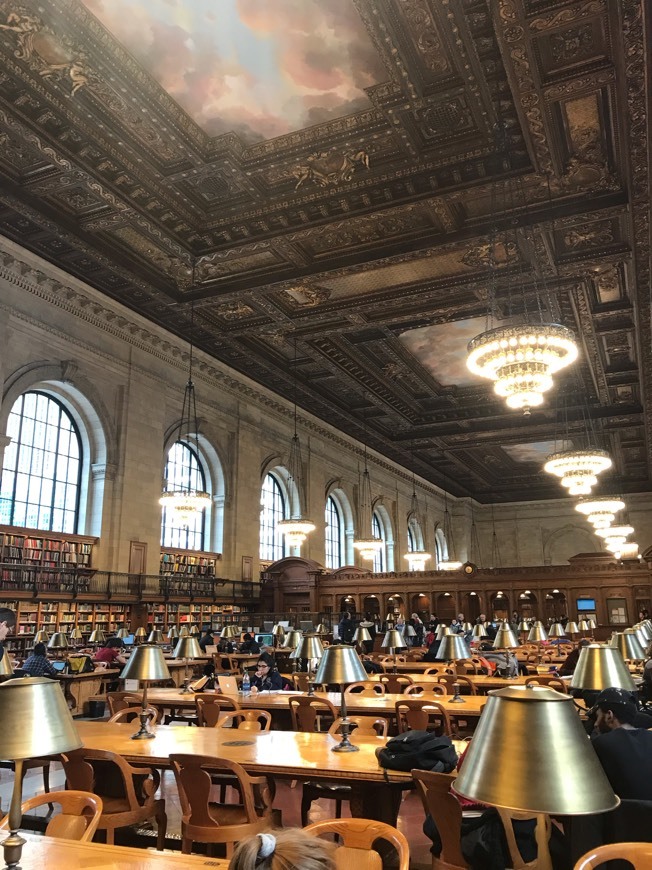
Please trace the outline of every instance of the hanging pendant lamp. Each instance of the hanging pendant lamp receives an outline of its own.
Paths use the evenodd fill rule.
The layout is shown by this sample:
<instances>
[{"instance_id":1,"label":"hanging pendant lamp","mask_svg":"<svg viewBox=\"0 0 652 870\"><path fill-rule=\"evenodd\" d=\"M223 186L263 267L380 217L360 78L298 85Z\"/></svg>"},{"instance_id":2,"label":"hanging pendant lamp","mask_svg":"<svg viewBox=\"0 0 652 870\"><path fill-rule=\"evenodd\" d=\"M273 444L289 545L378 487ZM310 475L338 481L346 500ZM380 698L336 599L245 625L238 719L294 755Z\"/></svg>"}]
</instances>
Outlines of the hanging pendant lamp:
<instances>
[{"instance_id":1,"label":"hanging pendant lamp","mask_svg":"<svg viewBox=\"0 0 652 870\"><path fill-rule=\"evenodd\" d=\"M447 505L447 496L445 492L445 506L443 522L443 527L444 537L446 541L448 553L446 559L440 561L437 566L439 570L450 571L459 570L462 566L462 562L457 560L455 556L455 550L451 518Z\"/></svg>"},{"instance_id":2,"label":"hanging pendant lamp","mask_svg":"<svg viewBox=\"0 0 652 870\"><path fill-rule=\"evenodd\" d=\"M568 489L569 495L589 495L593 486L597 484L598 480L597 475L611 467L612 461L607 451L598 448L590 449L564 451L552 454L543 466L543 470L560 478L561 485Z\"/></svg>"},{"instance_id":3,"label":"hanging pendant lamp","mask_svg":"<svg viewBox=\"0 0 652 870\"><path fill-rule=\"evenodd\" d=\"M192 470L188 463L175 463L172 468L168 463L168 473L172 472L175 477L166 479L165 486L158 503L164 508L173 512L174 517L181 526L188 526L211 502L211 495L196 486L202 480L198 474L194 479ZM181 415L174 444L189 446L198 458L199 452L198 432L199 428L197 415L195 387L192 379L193 351L194 304L191 308L191 330L188 379L184 392Z\"/></svg>"},{"instance_id":4,"label":"hanging pendant lamp","mask_svg":"<svg viewBox=\"0 0 652 870\"><path fill-rule=\"evenodd\" d=\"M425 571L426 563L433 557L422 548L409 550L404 557L408 562L409 571ZM413 472L413 490L411 500L410 513L410 517L415 519L420 529L426 529L425 520L422 522L416 490L415 476Z\"/></svg>"},{"instance_id":5,"label":"hanging pendant lamp","mask_svg":"<svg viewBox=\"0 0 652 870\"><path fill-rule=\"evenodd\" d=\"M625 508L625 504L622 500L606 497L601 498L581 499L576 505L575 509L579 512L585 515L586 519L597 529L606 528L612 524L615 518L615 514Z\"/></svg>"},{"instance_id":6,"label":"hanging pendant lamp","mask_svg":"<svg viewBox=\"0 0 652 870\"><path fill-rule=\"evenodd\" d=\"M303 468L300 441L297 431L296 377L297 360L297 347L295 338L294 349L294 431L290 446L288 465L288 483L294 490L294 499L290 499L294 504L294 509L290 518L278 522L277 528L284 535L287 545L291 547L301 547L309 533L315 530L315 524L308 519L303 517L302 509L303 485Z\"/></svg>"},{"instance_id":7,"label":"hanging pendant lamp","mask_svg":"<svg viewBox=\"0 0 652 870\"><path fill-rule=\"evenodd\" d=\"M361 535L353 541L353 547L359 552L362 559L373 560L382 549L384 545L384 541L374 535L373 530L372 498L370 478L368 469L367 458L366 429L366 416L363 412L363 421L365 442L364 443L364 470L360 479L360 504L358 529ZM369 537L365 537L365 532L370 532Z\"/></svg>"}]
</instances>

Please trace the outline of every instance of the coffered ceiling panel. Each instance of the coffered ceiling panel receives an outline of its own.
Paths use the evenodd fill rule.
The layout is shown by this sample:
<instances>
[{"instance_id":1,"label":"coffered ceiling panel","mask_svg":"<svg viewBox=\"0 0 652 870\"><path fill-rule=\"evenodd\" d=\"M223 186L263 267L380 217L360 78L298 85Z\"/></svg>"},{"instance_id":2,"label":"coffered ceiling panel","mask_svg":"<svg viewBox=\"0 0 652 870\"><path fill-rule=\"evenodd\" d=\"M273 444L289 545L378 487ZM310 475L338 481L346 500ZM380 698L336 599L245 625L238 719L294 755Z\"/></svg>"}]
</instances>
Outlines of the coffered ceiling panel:
<instances>
[{"instance_id":1,"label":"coffered ceiling panel","mask_svg":"<svg viewBox=\"0 0 652 870\"><path fill-rule=\"evenodd\" d=\"M539 470L554 445L582 443L588 418L598 440L614 454L617 470L603 486L613 491L650 490L652 378L650 319L648 131L650 48L644 33L644 0L460 0L454 3L433 0L200 0L0 0L0 232L166 328L189 340L191 303L195 306L196 341L206 352L290 398L296 373L299 405L360 439L450 491L485 501L556 497L560 488ZM547 404L526 417L507 410L488 385L465 368L466 344L485 327L490 304L494 323L507 324L535 311L576 330L581 358L560 376Z\"/></svg>"}]
</instances>

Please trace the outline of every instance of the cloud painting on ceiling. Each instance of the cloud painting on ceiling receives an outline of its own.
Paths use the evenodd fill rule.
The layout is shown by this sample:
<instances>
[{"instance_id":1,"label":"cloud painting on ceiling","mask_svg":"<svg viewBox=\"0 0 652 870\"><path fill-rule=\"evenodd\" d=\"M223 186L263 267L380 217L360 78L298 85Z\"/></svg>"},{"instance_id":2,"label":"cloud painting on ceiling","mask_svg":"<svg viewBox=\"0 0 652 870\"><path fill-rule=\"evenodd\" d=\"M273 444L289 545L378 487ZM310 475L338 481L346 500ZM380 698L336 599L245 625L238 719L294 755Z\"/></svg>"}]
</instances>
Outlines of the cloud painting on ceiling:
<instances>
[{"instance_id":1,"label":"cloud painting on ceiling","mask_svg":"<svg viewBox=\"0 0 652 870\"><path fill-rule=\"evenodd\" d=\"M466 363L468 342L486 329L486 320L482 317L429 326L407 331L399 336L401 342L435 378L439 383L445 386L455 385L466 386L479 383L478 378L472 375L467 368ZM486 381L487 388L491 390L491 385Z\"/></svg>"},{"instance_id":2,"label":"cloud painting on ceiling","mask_svg":"<svg viewBox=\"0 0 652 870\"><path fill-rule=\"evenodd\" d=\"M249 142L271 138L371 107L363 89L388 78L352 0L193 0L83 0L87 7L200 126L211 136L233 131Z\"/></svg>"},{"instance_id":3,"label":"cloud painting on ceiling","mask_svg":"<svg viewBox=\"0 0 652 870\"><path fill-rule=\"evenodd\" d=\"M543 464L550 455L557 451L569 450L573 448L572 442L563 439L558 441L552 440L546 441L516 444L502 447L503 449L515 462L532 462Z\"/></svg>"}]
</instances>

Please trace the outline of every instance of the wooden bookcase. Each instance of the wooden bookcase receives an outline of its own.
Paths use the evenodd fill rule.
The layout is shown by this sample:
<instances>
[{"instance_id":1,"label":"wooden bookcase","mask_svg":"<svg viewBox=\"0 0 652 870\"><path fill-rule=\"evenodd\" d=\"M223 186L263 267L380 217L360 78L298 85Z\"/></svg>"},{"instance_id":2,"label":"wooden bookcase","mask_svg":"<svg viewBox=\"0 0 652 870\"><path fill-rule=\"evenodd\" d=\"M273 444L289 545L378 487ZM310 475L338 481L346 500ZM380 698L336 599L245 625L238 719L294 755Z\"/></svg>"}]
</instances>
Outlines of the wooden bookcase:
<instances>
[{"instance_id":1,"label":"wooden bookcase","mask_svg":"<svg viewBox=\"0 0 652 870\"><path fill-rule=\"evenodd\" d=\"M217 576L216 568L221 559L221 553L199 552L169 548L162 548L160 556L160 574L164 576L181 576L212 577Z\"/></svg>"},{"instance_id":2,"label":"wooden bookcase","mask_svg":"<svg viewBox=\"0 0 652 870\"><path fill-rule=\"evenodd\" d=\"M52 592L69 592L80 588L80 580L88 582L93 572L92 566L93 548L97 541L94 537L78 535L68 535L34 529L0 526L0 577L4 590L22 590L29 583L37 584L39 591Z\"/></svg>"}]
</instances>

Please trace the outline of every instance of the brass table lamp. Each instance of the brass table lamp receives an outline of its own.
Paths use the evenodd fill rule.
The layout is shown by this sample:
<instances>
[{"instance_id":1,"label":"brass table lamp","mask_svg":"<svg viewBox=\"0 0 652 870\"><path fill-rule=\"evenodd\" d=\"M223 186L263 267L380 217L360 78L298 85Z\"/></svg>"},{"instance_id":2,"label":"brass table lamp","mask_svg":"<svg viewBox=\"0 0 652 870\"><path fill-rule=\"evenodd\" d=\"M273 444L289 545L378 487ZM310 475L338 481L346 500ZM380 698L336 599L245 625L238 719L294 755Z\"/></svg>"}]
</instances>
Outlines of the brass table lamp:
<instances>
[{"instance_id":1,"label":"brass table lamp","mask_svg":"<svg viewBox=\"0 0 652 870\"><path fill-rule=\"evenodd\" d=\"M0 739L3 757L15 763L14 781L8 823L10 834L2 843L6 867L18 869L24 840L18 833L22 818L21 807L22 799L23 761L38 756L54 755L80 748L82 744L58 682L42 678L20 678L3 683L0 687Z\"/></svg>"},{"instance_id":2,"label":"brass table lamp","mask_svg":"<svg viewBox=\"0 0 652 870\"><path fill-rule=\"evenodd\" d=\"M292 661L292 672L296 674L297 668L297 664L299 659L298 650L300 644L303 638L302 632L293 629L288 634L285 639L287 647L291 648L290 658Z\"/></svg>"},{"instance_id":3,"label":"brass table lamp","mask_svg":"<svg viewBox=\"0 0 652 870\"><path fill-rule=\"evenodd\" d=\"M179 636L179 632L176 625L169 625L167 633L167 638L169 641L173 641L177 640Z\"/></svg>"},{"instance_id":4,"label":"brass table lamp","mask_svg":"<svg viewBox=\"0 0 652 870\"><path fill-rule=\"evenodd\" d=\"M204 655L197 639L188 635L185 637L180 637L174 651L173 655L175 659L185 659L185 669L184 682L183 686L180 690L179 694L188 694L193 691L189 688L190 679L189 660L201 658Z\"/></svg>"},{"instance_id":5,"label":"brass table lamp","mask_svg":"<svg viewBox=\"0 0 652 870\"><path fill-rule=\"evenodd\" d=\"M475 627L469 622L464 622L462 625L462 630L465 634L473 631L473 627Z\"/></svg>"},{"instance_id":6,"label":"brass table lamp","mask_svg":"<svg viewBox=\"0 0 652 870\"><path fill-rule=\"evenodd\" d=\"M404 638L410 639L416 636L416 631L412 625L406 624L403 633Z\"/></svg>"},{"instance_id":7,"label":"brass table lamp","mask_svg":"<svg viewBox=\"0 0 652 870\"><path fill-rule=\"evenodd\" d=\"M284 627L279 624L273 625L272 633L274 641L274 646L279 647L283 646L285 641L285 631Z\"/></svg>"},{"instance_id":8,"label":"brass table lamp","mask_svg":"<svg viewBox=\"0 0 652 870\"><path fill-rule=\"evenodd\" d=\"M473 639L478 641L483 638L488 636L485 627L483 623L478 623L473 627L472 634Z\"/></svg>"},{"instance_id":9,"label":"brass table lamp","mask_svg":"<svg viewBox=\"0 0 652 870\"><path fill-rule=\"evenodd\" d=\"M511 628L508 622L501 624L496 634L493 644L493 648L497 650L504 650L505 654L505 662L506 670L505 677L508 678L509 666L509 650L520 647L520 643L515 633Z\"/></svg>"},{"instance_id":10,"label":"brass table lamp","mask_svg":"<svg viewBox=\"0 0 652 870\"><path fill-rule=\"evenodd\" d=\"M372 639L370 634L367 628L359 626L356 629L354 633L353 638L354 643L359 644L361 650L363 649L362 644L367 641L371 641Z\"/></svg>"},{"instance_id":11,"label":"brass table lamp","mask_svg":"<svg viewBox=\"0 0 652 870\"><path fill-rule=\"evenodd\" d=\"M313 663L323 657L324 653L324 648L318 635L308 634L303 637L297 651L297 657L300 659L306 659L308 663L307 667L309 688L308 695L314 695L314 686L316 679L311 680L311 674L314 669Z\"/></svg>"},{"instance_id":12,"label":"brass table lamp","mask_svg":"<svg viewBox=\"0 0 652 870\"><path fill-rule=\"evenodd\" d=\"M153 629L150 633L147 639L146 643L151 644L158 644L162 643L164 639L162 631L159 629Z\"/></svg>"},{"instance_id":13,"label":"brass table lamp","mask_svg":"<svg viewBox=\"0 0 652 870\"><path fill-rule=\"evenodd\" d=\"M179 638L189 637L190 636L190 632L188 626L184 624L180 626L179 633Z\"/></svg>"},{"instance_id":14,"label":"brass table lamp","mask_svg":"<svg viewBox=\"0 0 652 870\"><path fill-rule=\"evenodd\" d=\"M234 625L230 624L223 627L220 633L220 637L226 639L230 640L238 636L239 633Z\"/></svg>"},{"instance_id":15,"label":"brass table lamp","mask_svg":"<svg viewBox=\"0 0 652 870\"><path fill-rule=\"evenodd\" d=\"M128 629L125 627L121 627L116 633L116 637L122 640L123 640L128 637L129 637L130 633Z\"/></svg>"},{"instance_id":16,"label":"brass table lamp","mask_svg":"<svg viewBox=\"0 0 652 870\"><path fill-rule=\"evenodd\" d=\"M634 630L630 629L620 632L614 632L609 644L610 646L619 650L625 660L643 660L645 657L645 652Z\"/></svg>"},{"instance_id":17,"label":"brass table lamp","mask_svg":"<svg viewBox=\"0 0 652 870\"><path fill-rule=\"evenodd\" d=\"M572 636L580 633L580 630L576 622L570 621L566 625L565 630L568 636Z\"/></svg>"},{"instance_id":18,"label":"brass table lamp","mask_svg":"<svg viewBox=\"0 0 652 870\"><path fill-rule=\"evenodd\" d=\"M196 636L200 634L199 627L195 624L193 624L190 628L190 635L192 636Z\"/></svg>"},{"instance_id":19,"label":"brass table lamp","mask_svg":"<svg viewBox=\"0 0 652 870\"><path fill-rule=\"evenodd\" d=\"M83 635L81 631L78 626L75 626L69 634L69 638L73 643L73 645L79 645L80 642L83 642Z\"/></svg>"},{"instance_id":20,"label":"brass table lamp","mask_svg":"<svg viewBox=\"0 0 652 870\"><path fill-rule=\"evenodd\" d=\"M554 622L550 627L548 634L548 636L554 638L558 638L567 636L566 632L560 623Z\"/></svg>"},{"instance_id":21,"label":"brass table lamp","mask_svg":"<svg viewBox=\"0 0 652 870\"><path fill-rule=\"evenodd\" d=\"M441 622L437 627L435 634L435 640L441 641L443 637L451 633L450 628Z\"/></svg>"},{"instance_id":22,"label":"brass table lamp","mask_svg":"<svg viewBox=\"0 0 652 870\"><path fill-rule=\"evenodd\" d=\"M34 640L34 644L41 642L47 644L49 640L49 635L47 631L42 627L38 632L37 630Z\"/></svg>"},{"instance_id":23,"label":"brass table lamp","mask_svg":"<svg viewBox=\"0 0 652 870\"><path fill-rule=\"evenodd\" d=\"M341 713L342 721L340 726L341 742L336 746L332 747L332 751L339 752L350 752L359 751L359 747L352 745L349 738L350 732L350 723L347 713L345 688L348 683L367 680L367 674L354 648L348 645L332 645L325 650L315 676L315 682L329 684L339 684L341 694Z\"/></svg>"},{"instance_id":24,"label":"brass table lamp","mask_svg":"<svg viewBox=\"0 0 652 870\"><path fill-rule=\"evenodd\" d=\"M51 637L48 643L47 648L56 652L57 658L59 657L60 653L64 652L68 650L68 644L66 636L62 632L56 631Z\"/></svg>"},{"instance_id":25,"label":"brass table lamp","mask_svg":"<svg viewBox=\"0 0 652 870\"><path fill-rule=\"evenodd\" d=\"M12 664L8 654L6 647L4 653L0 661L0 676L10 676L14 673Z\"/></svg>"},{"instance_id":26,"label":"brass table lamp","mask_svg":"<svg viewBox=\"0 0 652 870\"><path fill-rule=\"evenodd\" d=\"M587 737L570 697L546 687L511 686L490 693L481 718L453 787L459 795L482 803L537 814L539 824L543 823L543 815L585 815L605 812L616 808L619 802ZM542 870L552 870L549 851L540 847L536 866Z\"/></svg>"},{"instance_id":27,"label":"brass table lamp","mask_svg":"<svg viewBox=\"0 0 652 870\"><path fill-rule=\"evenodd\" d=\"M138 644L143 643L147 635L147 631L143 626L139 626L134 633L135 643Z\"/></svg>"},{"instance_id":28,"label":"brass table lamp","mask_svg":"<svg viewBox=\"0 0 652 870\"><path fill-rule=\"evenodd\" d=\"M321 623L319 623L315 629L315 633L319 635L325 634L329 634L329 630L325 624Z\"/></svg>"},{"instance_id":29,"label":"brass table lamp","mask_svg":"<svg viewBox=\"0 0 652 870\"><path fill-rule=\"evenodd\" d=\"M155 736L147 727L147 697L148 681L170 680L170 675L161 647L148 643L137 647L129 659L120 676L121 679L134 679L143 683L143 694L141 703L140 722L140 729L136 734L132 735L132 739L149 739Z\"/></svg>"},{"instance_id":30,"label":"brass table lamp","mask_svg":"<svg viewBox=\"0 0 652 870\"><path fill-rule=\"evenodd\" d=\"M406 646L405 641L400 631L396 629L389 629L386 632L380 647L389 649L389 653L393 656L393 673L397 674L396 655L396 648L403 648Z\"/></svg>"},{"instance_id":31,"label":"brass table lamp","mask_svg":"<svg viewBox=\"0 0 652 870\"><path fill-rule=\"evenodd\" d=\"M581 649L577 664L570 683L570 688L600 691L605 688L614 687L635 691L634 681L620 651L616 648L600 644L590 644Z\"/></svg>"},{"instance_id":32,"label":"brass table lamp","mask_svg":"<svg viewBox=\"0 0 652 870\"><path fill-rule=\"evenodd\" d=\"M454 662L463 659L467 659L471 657L471 652L469 647L463 637L457 634L444 635L437 650L437 658L446 660L452 666ZM457 681L453 684L454 692L454 696L450 703L467 703L460 695L459 691L460 687Z\"/></svg>"},{"instance_id":33,"label":"brass table lamp","mask_svg":"<svg viewBox=\"0 0 652 870\"><path fill-rule=\"evenodd\" d=\"M530 629L527 639L528 643L540 643L548 640L548 634L543 624L540 620L536 620Z\"/></svg>"},{"instance_id":34,"label":"brass table lamp","mask_svg":"<svg viewBox=\"0 0 652 870\"><path fill-rule=\"evenodd\" d=\"M106 639L104 631L100 629L94 629L91 633L89 637L89 643L99 646L104 643Z\"/></svg>"}]
</instances>

